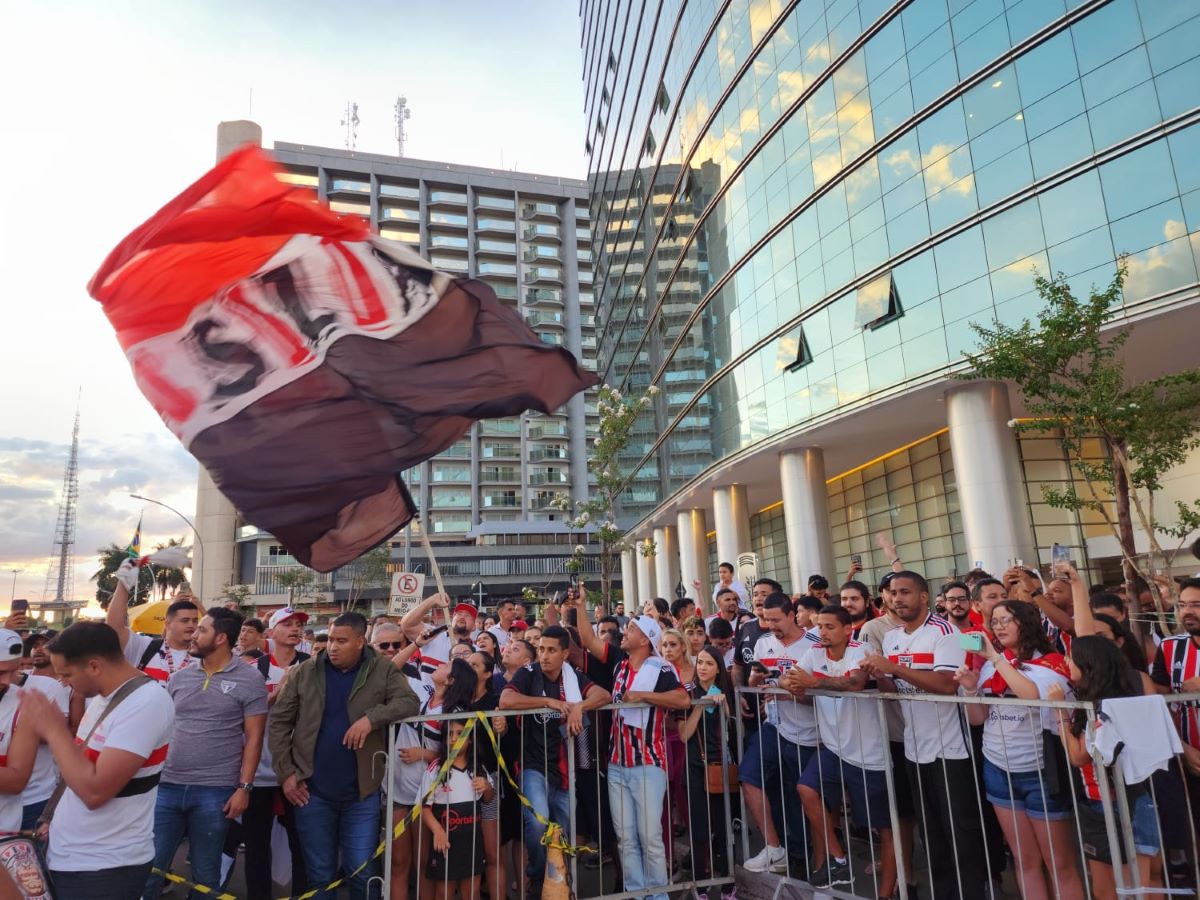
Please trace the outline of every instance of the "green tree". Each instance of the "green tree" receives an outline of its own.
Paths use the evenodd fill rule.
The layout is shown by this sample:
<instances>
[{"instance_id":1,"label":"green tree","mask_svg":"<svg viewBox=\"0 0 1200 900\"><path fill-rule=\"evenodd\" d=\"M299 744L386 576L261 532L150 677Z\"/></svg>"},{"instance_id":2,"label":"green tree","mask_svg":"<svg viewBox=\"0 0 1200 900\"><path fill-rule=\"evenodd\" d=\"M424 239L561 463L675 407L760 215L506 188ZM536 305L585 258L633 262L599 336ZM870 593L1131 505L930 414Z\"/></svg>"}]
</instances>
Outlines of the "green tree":
<instances>
[{"instance_id":1,"label":"green tree","mask_svg":"<svg viewBox=\"0 0 1200 900\"><path fill-rule=\"evenodd\" d=\"M288 591L288 606L297 606L297 600L318 600L322 591L322 587L317 581L317 572L302 566L277 572L275 577L276 582Z\"/></svg>"},{"instance_id":2,"label":"green tree","mask_svg":"<svg viewBox=\"0 0 1200 900\"><path fill-rule=\"evenodd\" d=\"M96 600L102 608L106 608L117 586L115 574L122 562L129 557L126 548L112 543L97 550L100 567L89 579L97 583ZM154 577L147 566L142 566L139 570L139 577L136 603L141 604L153 599L155 583ZM135 599L130 597L130 606L135 605Z\"/></svg>"},{"instance_id":3,"label":"green tree","mask_svg":"<svg viewBox=\"0 0 1200 900\"><path fill-rule=\"evenodd\" d=\"M1152 583L1160 562L1169 566L1188 535L1200 528L1200 501L1176 502L1172 522L1165 521L1155 501L1165 474L1200 447L1200 368L1135 383L1127 378L1122 351L1129 337L1128 330L1110 327L1121 305L1126 269L1123 262L1105 290L1092 289L1087 299L1076 298L1063 276L1035 279L1036 288L1045 305L1035 326L1028 319L1013 327L997 321L988 326L973 324L979 352L967 355L972 370L962 377L1009 380L1020 390L1032 420L1009 423L1018 432L1055 431L1068 460L1079 477L1063 488L1043 487L1046 502L1053 507L1075 511L1088 510L1104 518L1120 546L1129 597L1137 596L1131 587L1136 572ZM1134 521L1150 541L1150 558L1140 557L1134 543ZM1106 452L1099 460L1084 457L1084 442L1099 438ZM1180 542L1172 549L1164 548L1162 537ZM1161 622L1163 597L1156 598Z\"/></svg>"},{"instance_id":4,"label":"green tree","mask_svg":"<svg viewBox=\"0 0 1200 900\"><path fill-rule=\"evenodd\" d=\"M353 610L364 597L366 592L370 590L389 587L390 582L388 569L391 559L391 550L390 543L385 543L366 552L350 565L350 586L344 610Z\"/></svg>"},{"instance_id":5,"label":"green tree","mask_svg":"<svg viewBox=\"0 0 1200 900\"><path fill-rule=\"evenodd\" d=\"M159 599L165 599L169 591L175 591L188 581L182 568L155 567L153 569L153 577L159 591ZM161 543L157 544L155 549L160 550L170 547L184 547L184 540L171 538L165 544Z\"/></svg>"},{"instance_id":6,"label":"green tree","mask_svg":"<svg viewBox=\"0 0 1200 900\"><path fill-rule=\"evenodd\" d=\"M620 497L629 487L634 473L622 473L620 457L627 446L637 419L651 404L659 389L651 385L640 398L624 398L617 389L604 385L599 389L597 407L600 422L588 458L588 469L596 477L591 497L574 505L573 517L566 523L571 530L580 532L591 526L599 543L600 581L601 602L605 609L612 609L612 579L619 565L619 555L629 546L617 521L616 511ZM571 513L570 500L564 495L560 495L555 504L557 508Z\"/></svg>"},{"instance_id":7,"label":"green tree","mask_svg":"<svg viewBox=\"0 0 1200 900\"><path fill-rule=\"evenodd\" d=\"M227 582L222 589L222 595L225 599L230 600L235 602L239 608L247 607L249 599L253 592L249 585Z\"/></svg>"}]
</instances>

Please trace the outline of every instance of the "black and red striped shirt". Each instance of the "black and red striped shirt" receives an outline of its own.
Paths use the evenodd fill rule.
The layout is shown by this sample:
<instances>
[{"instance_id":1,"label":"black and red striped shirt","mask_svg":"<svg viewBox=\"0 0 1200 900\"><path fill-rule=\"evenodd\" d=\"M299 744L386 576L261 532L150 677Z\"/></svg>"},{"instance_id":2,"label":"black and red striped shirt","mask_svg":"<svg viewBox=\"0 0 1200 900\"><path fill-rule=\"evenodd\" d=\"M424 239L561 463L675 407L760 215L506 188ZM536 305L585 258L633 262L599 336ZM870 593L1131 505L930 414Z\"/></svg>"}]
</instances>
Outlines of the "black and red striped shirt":
<instances>
[{"instance_id":1,"label":"black and red striped shirt","mask_svg":"<svg viewBox=\"0 0 1200 900\"><path fill-rule=\"evenodd\" d=\"M621 715L614 713L611 734L610 764L625 767L650 765L665 769L667 756L665 730L667 711L651 705L648 710L645 729L634 727ZM638 672L630 666L629 659L624 659L614 674L613 703L619 703L631 687ZM671 665L664 665L661 669L652 692L659 694L682 689Z\"/></svg>"},{"instance_id":2,"label":"black and red striped shirt","mask_svg":"<svg viewBox=\"0 0 1200 900\"><path fill-rule=\"evenodd\" d=\"M569 786L567 748L563 739L567 720L556 712L535 712L518 717L522 731L522 765L527 769L541 772L549 781L551 772L558 773L558 787L565 789ZM529 668L519 670L505 687L504 691L515 691L526 696L566 700L561 671L558 680L552 681L543 673L539 664L535 663ZM581 698L585 697L594 684L584 675L576 673Z\"/></svg>"},{"instance_id":3,"label":"black and red striped shirt","mask_svg":"<svg viewBox=\"0 0 1200 900\"><path fill-rule=\"evenodd\" d=\"M1183 692L1183 683L1193 678L1200 677L1200 644L1188 634L1165 638L1162 642L1157 652L1151 675L1154 682L1177 693ZM1193 747L1200 748L1200 702L1182 702L1172 703L1168 701L1182 740Z\"/></svg>"}]
</instances>

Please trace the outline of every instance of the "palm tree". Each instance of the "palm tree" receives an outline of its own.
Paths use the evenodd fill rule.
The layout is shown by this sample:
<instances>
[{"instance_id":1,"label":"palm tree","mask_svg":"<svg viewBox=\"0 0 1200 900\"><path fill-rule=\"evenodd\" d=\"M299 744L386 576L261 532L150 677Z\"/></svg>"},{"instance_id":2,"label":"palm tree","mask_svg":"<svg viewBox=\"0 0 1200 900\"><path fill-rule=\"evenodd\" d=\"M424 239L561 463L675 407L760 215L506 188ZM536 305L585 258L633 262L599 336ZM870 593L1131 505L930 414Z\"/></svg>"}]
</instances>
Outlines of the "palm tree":
<instances>
[{"instance_id":1,"label":"palm tree","mask_svg":"<svg viewBox=\"0 0 1200 900\"><path fill-rule=\"evenodd\" d=\"M159 567L154 570L154 579L158 587L160 598L165 599L168 592L178 590L187 580L182 568L173 568ZM183 539L170 538L166 544L157 544L155 549L160 550L170 547L183 547Z\"/></svg>"},{"instance_id":2,"label":"palm tree","mask_svg":"<svg viewBox=\"0 0 1200 900\"><path fill-rule=\"evenodd\" d=\"M97 583L96 599L102 608L106 608L117 586L115 574L122 562L128 558L127 548L112 543L97 550L100 567L89 579ZM152 599L155 583L149 567L140 567L137 596L138 603L146 602Z\"/></svg>"}]
</instances>

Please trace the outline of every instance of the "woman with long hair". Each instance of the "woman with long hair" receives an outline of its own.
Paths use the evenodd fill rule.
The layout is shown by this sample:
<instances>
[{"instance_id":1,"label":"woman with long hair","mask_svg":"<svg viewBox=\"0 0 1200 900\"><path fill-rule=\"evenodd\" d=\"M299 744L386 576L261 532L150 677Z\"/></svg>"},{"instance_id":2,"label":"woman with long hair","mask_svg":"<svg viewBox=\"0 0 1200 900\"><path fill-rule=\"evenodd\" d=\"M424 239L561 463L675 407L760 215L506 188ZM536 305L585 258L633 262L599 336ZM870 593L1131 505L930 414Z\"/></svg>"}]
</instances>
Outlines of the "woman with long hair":
<instances>
[{"instance_id":1,"label":"woman with long hair","mask_svg":"<svg viewBox=\"0 0 1200 900\"><path fill-rule=\"evenodd\" d=\"M724 765L728 752L730 715L737 709L731 678L724 664L722 652L707 644L697 655L695 661L695 676L688 691L693 699L712 698L716 705L694 704L679 725L679 735L686 745L688 810L689 814L693 873L697 880L729 875L731 871L727 851L727 822L729 817L723 793L708 793L707 769L709 765ZM730 881L720 887L723 900L735 900L734 884ZM730 754L729 762L735 762Z\"/></svg>"},{"instance_id":2,"label":"woman with long hair","mask_svg":"<svg viewBox=\"0 0 1200 900\"><path fill-rule=\"evenodd\" d=\"M499 660L500 654L500 649L499 644L495 636L490 631L482 630L475 638L474 644L476 650L487 654L496 660Z\"/></svg>"},{"instance_id":3,"label":"woman with long hair","mask_svg":"<svg viewBox=\"0 0 1200 900\"><path fill-rule=\"evenodd\" d=\"M666 735L668 791L668 801L664 809L664 842L668 850L668 860L673 857L673 837L685 833L687 829L687 789L684 783L684 769L686 758L683 742L679 733L679 724L683 716L683 712L670 712L666 719ZM680 630L672 627L665 629L659 640L659 653L673 668L680 685L689 692L695 677L695 668L689 651L687 639Z\"/></svg>"},{"instance_id":4,"label":"woman with long hair","mask_svg":"<svg viewBox=\"0 0 1200 900\"><path fill-rule=\"evenodd\" d=\"M1091 728L1086 711L1077 709L1071 714L1057 709L1063 743L1069 760L1079 771L1078 787L1082 798L1079 810L1079 823L1084 835L1097 835L1097 840L1084 840L1092 896L1101 900L1114 900L1116 893L1112 859L1105 833L1102 795L1087 742ZM1104 700L1143 695L1141 679L1116 644L1097 634L1077 636L1073 642L1069 666L1076 699L1095 703L1098 707L1095 722L1100 722ZM1136 861L1142 887L1161 887L1160 844L1156 809L1152 795L1139 785L1129 790L1130 816L1137 854ZM1051 690L1047 699L1063 699L1065 692ZM1124 857L1124 846L1118 851Z\"/></svg>"},{"instance_id":5,"label":"woman with long hair","mask_svg":"<svg viewBox=\"0 0 1200 900\"><path fill-rule=\"evenodd\" d=\"M975 725L983 724L983 776L985 791L996 813L1017 867L1017 881L1023 897L1029 900L1048 898L1084 898L1083 888L1076 866L1070 810L1052 790L1046 769L1055 762L1045 758L1042 730L1054 727L1054 719L1035 707L973 704L967 707L968 720ZM1054 651L1047 638L1036 606L1023 601L1007 600L994 605L988 625L1001 649L983 640L984 667L977 673L964 664L954 676L967 694L1033 700L1045 699L1051 686L1068 687L1066 659Z\"/></svg>"},{"instance_id":6,"label":"woman with long hair","mask_svg":"<svg viewBox=\"0 0 1200 900\"><path fill-rule=\"evenodd\" d=\"M482 804L481 813L486 867L485 880L488 896L504 896L504 887L507 883L506 867L501 852L500 828L501 778L494 748L478 722L474 744L477 766L491 778L497 787L491 798ZM470 708L476 712L491 712L497 709L499 698L494 689L492 677L496 666L495 659L487 653L477 651L466 660L478 677ZM492 716L491 724L498 741L506 733L507 721L506 717Z\"/></svg>"}]
</instances>

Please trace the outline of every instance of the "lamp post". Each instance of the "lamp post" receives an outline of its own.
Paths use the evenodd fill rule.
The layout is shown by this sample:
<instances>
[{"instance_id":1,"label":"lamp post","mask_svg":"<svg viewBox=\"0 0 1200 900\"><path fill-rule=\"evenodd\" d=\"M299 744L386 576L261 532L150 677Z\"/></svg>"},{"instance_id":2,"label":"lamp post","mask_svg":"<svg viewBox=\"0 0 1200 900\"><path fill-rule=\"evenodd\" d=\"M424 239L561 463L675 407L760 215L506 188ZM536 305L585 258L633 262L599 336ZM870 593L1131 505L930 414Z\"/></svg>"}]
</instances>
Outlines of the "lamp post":
<instances>
[{"instance_id":1,"label":"lamp post","mask_svg":"<svg viewBox=\"0 0 1200 900\"><path fill-rule=\"evenodd\" d=\"M189 519L176 509L163 502L150 498L135 494L128 495L132 498L151 503L162 507L175 514L186 523L193 533L193 534L203 553L204 547L203 542L198 531L190 519Z\"/></svg>"},{"instance_id":2,"label":"lamp post","mask_svg":"<svg viewBox=\"0 0 1200 900\"><path fill-rule=\"evenodd\" d=\"M13 576L11 593L10 594L10 603L15 597L15 587L18 573L24 570L20 568L15 568L10 570Z\"/></svg>"}]
</instances>

